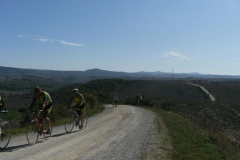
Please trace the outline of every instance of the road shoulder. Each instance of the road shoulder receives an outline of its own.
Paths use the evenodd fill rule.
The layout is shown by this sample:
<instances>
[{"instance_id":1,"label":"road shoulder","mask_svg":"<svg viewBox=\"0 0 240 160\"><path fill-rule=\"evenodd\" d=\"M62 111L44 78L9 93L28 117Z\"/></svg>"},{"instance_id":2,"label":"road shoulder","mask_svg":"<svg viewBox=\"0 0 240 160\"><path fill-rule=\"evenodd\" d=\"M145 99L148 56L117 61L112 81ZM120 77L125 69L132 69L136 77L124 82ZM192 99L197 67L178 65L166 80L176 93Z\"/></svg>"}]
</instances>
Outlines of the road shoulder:
<instances>
[{"instance_id":1,"label":"road shoulder","mask_svg":"<svg viewBox=\"0 0 240 160\"><path fill-rule=\"evenodd\" d=\"M172 146L171 139L168 133L168 129L165 124L161 117L157 116L153 112L154 116L154 125L153 125L150 133L149 134L147 145L147 150L142 156L140 159L143 160L154 160L158 159L165 160L170 160L171 158Z\"/></svg>"}]
</instances>

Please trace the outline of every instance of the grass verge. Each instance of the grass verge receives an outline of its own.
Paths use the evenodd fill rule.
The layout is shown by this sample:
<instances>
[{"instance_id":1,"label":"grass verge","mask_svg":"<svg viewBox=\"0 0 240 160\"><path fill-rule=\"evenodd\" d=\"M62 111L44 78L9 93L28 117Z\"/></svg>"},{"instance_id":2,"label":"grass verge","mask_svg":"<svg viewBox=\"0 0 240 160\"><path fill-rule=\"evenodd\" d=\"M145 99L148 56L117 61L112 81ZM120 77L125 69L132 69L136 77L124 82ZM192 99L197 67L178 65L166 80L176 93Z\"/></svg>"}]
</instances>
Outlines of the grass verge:
<instances>
[{"instance_id":1,"label":"grass verge","mask_svg":"<svg viewBox=\"0 0 240 160\"><path fill-rule=\"evenodd\" d=\"M151 110L155 112L157 116L160 116L163 120L168 129L168 133L171 138L173 150L171 154L172 154L172 159L175 160L221 160L226 159L235 160L239 160L240 156L240 148L233 144L220 134L214 134L207 132L200 127L199 127L188 120L172 112L167 112L162 110L158 108L151 108ZM160 135L161 130L158 130ZM162 127L156 126L160 129Z\"/></svg>"}]
</instances>

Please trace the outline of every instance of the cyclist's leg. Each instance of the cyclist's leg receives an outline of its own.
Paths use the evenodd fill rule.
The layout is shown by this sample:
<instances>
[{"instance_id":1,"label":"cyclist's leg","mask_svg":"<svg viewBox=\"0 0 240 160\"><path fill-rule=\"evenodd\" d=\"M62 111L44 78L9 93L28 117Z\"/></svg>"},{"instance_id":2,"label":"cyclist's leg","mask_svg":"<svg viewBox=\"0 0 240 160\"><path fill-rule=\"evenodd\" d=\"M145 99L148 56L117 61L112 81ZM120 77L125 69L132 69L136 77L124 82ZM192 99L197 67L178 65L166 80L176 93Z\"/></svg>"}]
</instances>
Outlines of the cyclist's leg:
<instances>
[{"instance_id":1,"label":"cyclist's leg","mask_svg":"<svg viewBox=\"0 0 240 160\"><path fill-rule=\"evenodd\" d=\"M36 125L38 129L38 131L42 131L42 127L40 123L39 122L39 118L37 113L35 116L36 118L37 116L37 120Z\"/></svg>"},{"instance_id":2,"label":"cyclist's leg","mask_svg":"<svg viewBox=\"0 0 240 160\"><path fill-rule=\"evenodd\" d=\"M81 122L81 128L84 122L84 118L83 111L84 113L84 108L81 108L79 112L79 118Z\"/></svg>"},{"instance_id":3,"label":"cyclist's leg","mask_svg":"<svg viewBox=\"0 0 240 160\"><path fill-rule=\"evenodd\" d=\"M50 123L48 119L49 114L51 113L52 107L48 107L50 108L45 109L43 115L44 121L48 128L50 128Z\"/></svg>"}]
</instances>

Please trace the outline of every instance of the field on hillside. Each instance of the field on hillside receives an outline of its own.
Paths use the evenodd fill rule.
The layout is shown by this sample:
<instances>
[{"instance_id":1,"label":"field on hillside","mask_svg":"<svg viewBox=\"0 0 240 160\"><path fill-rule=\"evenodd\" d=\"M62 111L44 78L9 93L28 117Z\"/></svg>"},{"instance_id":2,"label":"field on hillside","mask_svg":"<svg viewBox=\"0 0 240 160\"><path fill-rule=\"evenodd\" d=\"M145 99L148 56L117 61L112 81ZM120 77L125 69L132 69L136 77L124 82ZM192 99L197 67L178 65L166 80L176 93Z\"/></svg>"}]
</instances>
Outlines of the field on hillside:
<instances>
[{"instance_id":1,"label":"field on hillside","mask_svg":"<svg viewBox=\"0 0 240 160\"><path fill-rule=\"evenodd\" d=\"M200 93L196 87L185 83L184 81L175 81L155 80L138 80L140 81L136 81L129 86L125 89L120 91L116 91L118 95L120 101L122 101L129 97L139 96L137 95L141 94L146 97L157 98L169 98L187 100L205 100L204 96ZM115 95L113 94L116 92L112 92L109 96Z\"/></svg>"},{"instance_id":2,"label":"field on hillside","mask_svg":"<svg viewBox=\"0 0 240 160\"><path fill-rule=\"evenodd\" d=\"M218 101L231 101L240 100L240 81L233 81L227 80L225 81L198 81L196 84L202 85L204 87L216 97Z\"/></svg>"},{"instance_id":3,"label":"field on hillside","mask_svg":"<svg viewBox=\"0 0 240 160\"><path fill-rule=\"evenodd\" d=\"M23 95L23 93L31 93L35 87L39 86L44 90L51 91L62 87L67 85L69 85L65 83L49 82L37 80L27 80L17 79L14 79L10 80L0 81L0 94L2 93L8 96L9 95Z\"/></svg>"},{"instance_id":4,"label":"field on hillside","mask_svg":"<svg viewBox=\"0 0 240 160\"><path fill-rule=\"evenodd\" d=\"M22 108L29 107L32 101L32 98L28 98L12 97L8 97L10 98L6 98L4 99L6 107L11 110L19 110L17 109Z\"/></svg>"}]
</instances>

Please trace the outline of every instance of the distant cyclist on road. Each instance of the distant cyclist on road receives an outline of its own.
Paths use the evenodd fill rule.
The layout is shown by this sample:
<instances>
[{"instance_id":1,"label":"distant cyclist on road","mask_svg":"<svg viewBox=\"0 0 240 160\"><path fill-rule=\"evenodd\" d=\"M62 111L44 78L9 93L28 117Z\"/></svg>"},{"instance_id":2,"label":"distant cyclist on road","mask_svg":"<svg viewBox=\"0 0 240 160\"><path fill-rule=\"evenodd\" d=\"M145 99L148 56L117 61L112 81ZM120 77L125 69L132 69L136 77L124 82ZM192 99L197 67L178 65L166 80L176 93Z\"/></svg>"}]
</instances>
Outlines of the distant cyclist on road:
<instances>
[{"instance_id":1,"label":"distant cyclist on road","mask_svg":"<svg viewBox=\"0 0 240 160\"><path fill-rule=\"evenodd\" d=\"M142 103L143 98L141 94L139 94L138 101L138 105L139 107Z\"/></svg>"},{"instance_id":2,"label":"distant cyclist on road","mask_svg":"<svg viewBox=\"0 0 240 160\"><path fill-rule=\"evenodd\" d=\"M83 129L84 120L84 116L83 113L86 106L86 103L84 99L83 95L78 92L78 89L73 89L73 96L69 103L68 107L66 109L70 108L71 104L74 103L75 103L76 110L77 112L81 122L81 126L79 126L79 129Z\"/></svg>"},{"instance_id":3,"label":"distant cyclist on road","mask_svg":"<svg viewBox=\"0 0 240 160\"><path fill-rule=\"evenodd\" d=\"M38 109L43 112L43 117L44 121L48 128L47 133L50 133L51 132L50 123L48 119L48 117L52 109L52 100L50 96L47 92L41 90L41 88L37 87L34 89L34 93L35 95L32 102L30 107L28 111L29 112L31 113L32 111L32 109L37 101L38 101L40 106L42 106Z\"/></svg>"},{"instance_id":4,"label":"distant cyclist on road","mask_svg":"<svg viewBox=\"0 0 240 160\"><path fill-rule=\"evenodd\" d=\"M118 99L118 95L116 93L113 98L113 107L117 107Z\"/></svg>"}]
</instances>

